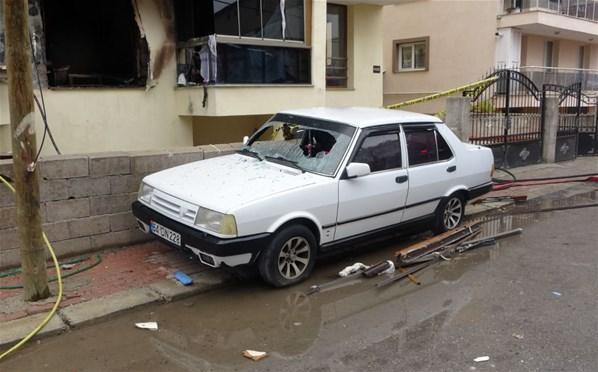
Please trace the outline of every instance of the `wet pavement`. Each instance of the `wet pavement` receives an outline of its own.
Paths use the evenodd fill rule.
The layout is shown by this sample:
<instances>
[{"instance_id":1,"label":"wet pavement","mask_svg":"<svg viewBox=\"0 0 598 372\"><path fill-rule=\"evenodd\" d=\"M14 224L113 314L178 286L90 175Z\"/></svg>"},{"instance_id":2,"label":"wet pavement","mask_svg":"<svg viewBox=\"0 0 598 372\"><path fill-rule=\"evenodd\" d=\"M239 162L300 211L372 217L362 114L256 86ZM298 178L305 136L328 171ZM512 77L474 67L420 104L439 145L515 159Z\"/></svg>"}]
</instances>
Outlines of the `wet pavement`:
<instances>
[{"instance_id":1,"label":"wet pavement","mask_svg":"<svg viewBox=\"0 0 598 372\"><path fill-rule=\"evenodd\" d=\"M598 342L598 270L598 207L543 213L518 214L488 217L484 229L486 234L523 227L523 235L502 240L498 245L472 251L449 262L442 262L416 275L420 286L405 280L383 289L374 288L379 278L354 280L341 287L308 296L306 292L310 285L334 279L340 268L358 261L369 264L393 257L393 252L428 234L382 240L320 262L310 280L292 288L273 290L257 280L234 284L218 291L163 305L153 305L121 315L107 322L74 330L62 335L32 343L0 365L0 370L13 371L213 371L239 370L258 371L470 371L593 371L598 362L595 346ZM580 185L525 205L513 207L514 212L597 203L596 185ZM266 351L271 355L258 363L241 357L244 349ZM158 321L160 329L154 332L134 328L134 322ZM489 355L489 362L474 363L473 358Z\"/></svg>"}]
</instances>

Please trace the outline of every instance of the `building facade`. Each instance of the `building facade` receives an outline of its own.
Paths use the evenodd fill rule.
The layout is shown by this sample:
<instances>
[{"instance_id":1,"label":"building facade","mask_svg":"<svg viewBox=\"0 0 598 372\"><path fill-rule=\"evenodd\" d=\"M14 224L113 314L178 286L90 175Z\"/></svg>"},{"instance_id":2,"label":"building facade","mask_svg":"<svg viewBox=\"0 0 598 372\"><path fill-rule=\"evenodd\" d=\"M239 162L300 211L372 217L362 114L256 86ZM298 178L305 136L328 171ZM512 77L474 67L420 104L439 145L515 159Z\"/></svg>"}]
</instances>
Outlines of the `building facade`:
<instances>
[{"instance_id":1,"label":"building facade","mask_svg":"<svg viewBox=\"0 0 598 372\"><path fill-rule=\"evenodd\" d=\"M337 3L324 0L105 0L98 2L30 0L29 8L35 63L34 86L41 85L48 120L57 143L64 153L153 149L239 141L258 127L272 114L280 110L313 106L341 106L348 105L381 106L383 98L382 73L382 9L390 0L342 0ZM10 152L10 129L6 84L0 81L0 153ZM0 78L7 75L4 60L4 34L0 23ZM37 114L36 125L39 138L43 129L41 117ZM41 101L40 89L34 92ZM44 153L53 153L49 147Z\"/></svg>"},{"instance_id":2,"label":"building facade","mask_svg":"<svg viewBox=\"0 0 598 372\"><path fill-rule=\"evenodd\" d=\"M540 87L545 83L567 85L581 80L584 91L598 91L598 3L592 0L484 0L468 1L422 0L390 6L384 9L384 60L386 68L384 79L384 103L388 104L434 93L479 80L488 72L498 67L518 68ZM418 111L434 113L444 109L444 100L437 100L411 108Z\"/></svg>"}]
</instances>

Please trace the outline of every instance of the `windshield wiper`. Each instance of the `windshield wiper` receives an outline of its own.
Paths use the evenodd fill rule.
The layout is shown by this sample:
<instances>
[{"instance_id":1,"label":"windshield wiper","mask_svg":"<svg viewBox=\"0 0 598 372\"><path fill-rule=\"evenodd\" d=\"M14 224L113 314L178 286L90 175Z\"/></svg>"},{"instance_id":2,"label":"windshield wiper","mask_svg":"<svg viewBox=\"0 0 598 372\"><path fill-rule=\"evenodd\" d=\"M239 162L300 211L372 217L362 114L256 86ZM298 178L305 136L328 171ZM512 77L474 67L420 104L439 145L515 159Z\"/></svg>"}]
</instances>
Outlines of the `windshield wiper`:
<instances>
[{"instance_id":1,"label":"windshield wiper","mask_svg":"<svg viewBox=\"0 0 598 372\"><path fill-rule=\"evenodd\" d=\"M303 173L305 173L305 170L297 164L297 162L278 156L267 156L267 154L264 158L269 161L280 164L288 166L299 170Z\"/></svg>"},{"instance_id":2,"label":"windshield wiper","mask_svg":"<svg viewBox=\"0 0 598 372\"><path fill-rule=\"evenodd\" d=\"M258 153L247 148L244 148L240 150L237 150L237 153L255 158L261 161L265 160L258 154Z\"/></svg>"}]
</instances>

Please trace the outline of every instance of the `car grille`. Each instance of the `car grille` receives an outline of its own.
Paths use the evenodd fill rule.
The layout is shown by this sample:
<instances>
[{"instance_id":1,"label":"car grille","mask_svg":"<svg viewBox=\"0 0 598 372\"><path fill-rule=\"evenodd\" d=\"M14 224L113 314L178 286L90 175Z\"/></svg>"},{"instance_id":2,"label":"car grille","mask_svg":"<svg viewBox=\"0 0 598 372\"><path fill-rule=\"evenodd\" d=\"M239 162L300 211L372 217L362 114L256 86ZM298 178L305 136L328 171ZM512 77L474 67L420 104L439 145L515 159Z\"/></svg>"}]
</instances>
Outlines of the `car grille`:
<instances>
[{"instance_id":1,"label":"car grille","mask_svg":"<svg viewBox=\"0 0 598 372\"><path fill-rule=\"evenodd\" d=\"M181 219L186 222L193 224L198 210L198 207L182 200L161 192L155 189L151 199L151 206L158 211L166 215L171 216L177 219Z\"/></svg>"}]
</instances>

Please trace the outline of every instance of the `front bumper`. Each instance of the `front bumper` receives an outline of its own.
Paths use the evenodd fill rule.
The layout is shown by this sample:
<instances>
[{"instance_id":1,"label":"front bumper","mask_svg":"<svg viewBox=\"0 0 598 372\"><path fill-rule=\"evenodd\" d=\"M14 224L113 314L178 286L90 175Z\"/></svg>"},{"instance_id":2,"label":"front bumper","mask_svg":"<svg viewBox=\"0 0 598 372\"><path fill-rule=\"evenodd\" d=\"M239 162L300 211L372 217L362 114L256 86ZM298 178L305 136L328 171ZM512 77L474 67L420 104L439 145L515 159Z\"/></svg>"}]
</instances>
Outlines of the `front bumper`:
<instances>
[{"instance_id":1,"label":"front bumper","mask_svg":"<svg viewBox=\"0 0 598 372\"><path fill-rule=\"evenodd\" d=\"M152 221L178 233L181 235L181 245L180 247L167 241L160 237L154 235L156 238L174 247L188 249L198 256L201 262L212 267L218 267L225 265L230 267L254 263L262 250L268 246L272 237L272 233L265 233L242 237L237 238L225 239L213 236L178 222L159 213L137 201L132 204L132 211L138 221L140 229L147 233L150 233L149 225Z\"/></svg>"}]
</instances>

